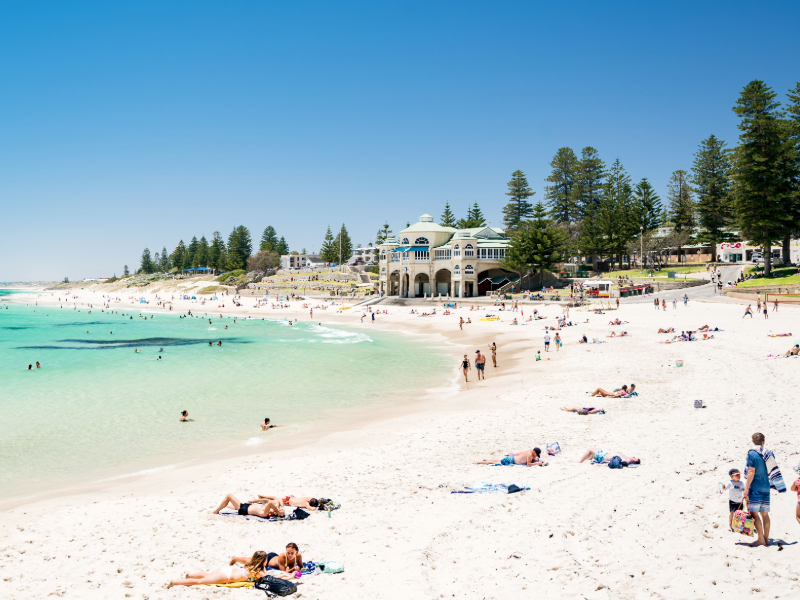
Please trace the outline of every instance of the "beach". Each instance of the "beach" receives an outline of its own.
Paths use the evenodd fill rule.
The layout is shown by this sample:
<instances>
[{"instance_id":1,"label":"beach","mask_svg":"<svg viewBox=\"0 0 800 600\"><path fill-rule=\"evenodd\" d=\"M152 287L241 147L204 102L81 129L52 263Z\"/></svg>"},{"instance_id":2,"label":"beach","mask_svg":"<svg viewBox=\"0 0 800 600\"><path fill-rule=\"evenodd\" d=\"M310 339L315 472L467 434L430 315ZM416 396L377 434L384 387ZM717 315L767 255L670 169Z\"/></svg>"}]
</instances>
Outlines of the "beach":
<instances>
[{"instance_id":1,"label":"beach","mask_svg":"<svg viewBox=\"0 0 800 600\"><path fill-rule=\"evenodd\" d=\"M620 309L599 314L572 308L568 319L580 324L560 329L563 348L544 352L544 331L563 311L557 304L535 306L547 319L514 326L521 313L480 308L471 312L467 299L451 315L417 316L434 305L376 305L390 313L360 322L361 311L315 310L313 321L367 331L372 327L416 338L420 344L445 343L453 357L453 369L440 384L444 389L459 381L459 389L421 399L411 373L400 373L386 385L409 388L408 402L356 411L350 419L260 445L257 452L99 484L79 493L60 494L8 508L0 514L0 598L166 598L236 598L261 592L210 587L165 589L167 583L191 571L220 569L231 558L262 550L280 552L289 541L298 544L305 560L343 562L345 573L304 578L297 594L307 598L502 598L521 594L552 598L708 598L757 594L779 598L793 598L799 575L795 493L772 494L772 547L749 548L751 538L728 531L728 498L717 491L731 467L743 470L752 432L763 432L789 486L800 457L794 438L797 359L768 359L798 342L800 310L783 304L778 312L742 319L742 303L715 301L668 303L683 291L667 292L668 310L654 310L652 303L622 303ZM328 497L342 507L301 521L257 522L208 514L228 492L243 500L262 494ZM310 321L310 313L295 300L288 309L252 308L253 298L244 298L240 307L213 308L176 300L174 310ZM546 467L493 467L474 463L558 441L562 450ZM619 470L577 462L590 447L641 457L641 466ZM531 489L517 494L450 494L452 490L483 481L527 484ZM696 329L705 324L722 329L707 340L669 344L657 328ZM463 353L473 361L478 348L487 355L486 380L478 382L474 367L466 384L456 368ZM635 382L639 395L631 398L588 398L594 388L612 389ZM560 411L560 407L604 407L606 415L580 415ZM78 302L101 305L102 292L76 291ZM489 344L498 345L498 368L492 367ZM124 310L139 308L122 292ZM581 335L604 343L577 344ZM533 305L523 305L525 319L532 314ZM502 320L479 321L486 313ZM473 321L459 330L459 318ZM614 317L628 323L611 327ZM625 338L606 337L624 330ZM695 410L697 398L707 407ZM794 337L767 337L790 332Z\"/></svg>"}]
</instances>

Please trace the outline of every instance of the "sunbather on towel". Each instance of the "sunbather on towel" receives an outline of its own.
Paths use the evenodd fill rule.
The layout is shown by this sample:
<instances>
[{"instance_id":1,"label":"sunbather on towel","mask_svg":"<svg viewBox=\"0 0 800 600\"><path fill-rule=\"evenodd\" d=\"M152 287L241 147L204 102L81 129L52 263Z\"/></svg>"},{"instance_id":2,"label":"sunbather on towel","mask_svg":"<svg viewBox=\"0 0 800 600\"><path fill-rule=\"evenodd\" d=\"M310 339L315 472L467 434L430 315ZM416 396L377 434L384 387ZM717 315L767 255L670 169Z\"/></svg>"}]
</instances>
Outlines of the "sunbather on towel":
<instances>
[{"instance_id":1,"label":"sunbather on towel","mask_svg":"<svg viewBox=\"0 0 800 600\"><path fill-rule=\"evenodd\" d=\"M658 332L659 334L664 333L674 333L675 329L672 327L671 327L667 329L659 328Z\"/></svg>"},{"instance_id":2,"label":"sunbather on towel","mask_svg":"<svg viewBox=\"0 0 800 600\"><path fill-rule=\"evenodd\" d=\"M630 390L627 385L623 385L622 387L611 392L598 388L590 394L591 396L614 397L619 397L624 396L635 390L635 384L631 384Z\"/></svg>"},{"instance_id":3,"label":"sunbather on towel","mask_svg":"<svg viewBox=\"0 0 800 600\"><path fill-rule=\"evenodd\" d=\"M576 412L582 415L591 414L605 414L606 411L602 408L589 407L579 408L567 408L565 407L560 409L563 411L572 412Z\"/></svg>"},{"instance_id":4,"label":"sunbather on towel","mask_svg":"<svg viewBox=\"0 0 800 600\"><path fill-rule=\"evenodd\" d=\"M609 325L618 325L622 324L621 320L617 319L615 319L611 321L610 320Z\"/></svg>"},{"instance_id":5,"label":"sunbather on towel","mask_svg":"<svg viewBox=\"0 0 800 600\"><path fill-rule=\"evenodd\" d=\"M285 516L283 505L280 501L267 501L262 504L257 501L250 503L241 503L233 494L228 494L217 509L212 512L212 514L219 514L221 510L230 506L237 511L239 515L250 515L265 518L272 516Z\"/></svg>"},{"instance_id":6,"label":"sunbather on towel","mask_svg":"<svg viewBox=\"0 0 800 600\"><path fill-rule=\"evenodd\" d=\"M619 456L623 462L631 464L641 464L640 459L617 452L613 451L607 451L599 449L588 449L579 462L581 463L587 460L590 460L595 463L608 463L615 456Z\"/></svg>"},{"instance_id":7,"label":"sunbather on towel","mask_svg":"<svg viewBox=\"0 0 800 600\"><path fill-rule=\"evenodd\" d=\"M286 506L306 509L307 510L316 510L321 503L321 499L310 497L297 497L289 495L281 498L276 496L263 495L259 494L257 498L250 501L252 503L265 503L272 502L281 507Z\"/></svg>"},{"instance_id":8,"label":"sunbather on towel","mask_svg":"<svg viewBox=\"0 0 800 600\"><path fill-rule=\"evenodd\" d=\"M495 459L489 459L480 461L476 464L500 464L506 466L516 465L535 466L546 466L547 463L545 463L540 460L541 450L537 447L531 450L508 455L499 460Z\"/></svg>"},{"instance_id":9,"label":"sunbather on towel","mask_svg":"<svg viewBox=\"0 0 800 600\"><path fill-rule=\"evenodd\" d=\"M168 588L178 585L189 586L198 585L225 584L246 581L254 581L266 574L268 556L266 552L256 551L250 559L243 557L233 557L228 565L216 572L198 572L187 575L186 579L176 580L169 583ZM240 563L244 566L239 567L236 563Z\"/></svg>"},{"instance_id":10,"label":"sunbather on towel","mask_svg":"<svg viewBox=\"0 0 800 600\"><path fill-rule=\"evenodd\" d=\"M784 354L783 356L797 356L800 352L800 344L796 344L796 345Z\"/></svg>"},{"instance_id":11,"label":"sunbather on towel","mask_svg":"<svg viewBox=\"0 0 800 600\"><path fill-rule=\"evenodd\" d=\"M285 579L293 578L294 572L303 570L303 561L297 544L290 542L286 547L284 553L280 554L272 552L267 553L267 561L266 568L269 569L269 575ZM234 557L232 558L240 561L243 557ZM284 572L276 574L276 570Z\"/></svg>"}]
</instances>

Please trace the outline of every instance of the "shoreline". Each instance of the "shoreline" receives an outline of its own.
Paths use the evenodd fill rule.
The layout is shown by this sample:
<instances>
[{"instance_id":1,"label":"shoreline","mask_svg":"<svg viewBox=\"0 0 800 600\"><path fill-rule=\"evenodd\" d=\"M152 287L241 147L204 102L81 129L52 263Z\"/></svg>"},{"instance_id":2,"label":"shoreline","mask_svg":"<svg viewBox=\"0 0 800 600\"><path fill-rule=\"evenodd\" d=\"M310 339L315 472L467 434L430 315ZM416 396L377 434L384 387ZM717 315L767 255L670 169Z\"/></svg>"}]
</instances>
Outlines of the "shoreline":
<instances>
[{"instance_id":1,"label":"shoreline","mask_svg":"<svg viewBox=\"0 0 800 600\"><path fill-rule=\"evenodd\" d=\"M236 459L266 455L287 450L304 450L315 445L316 442L332 435L358 432L371 426L426 413L431 409L431 403L442 402L467 389L459 371L437 386L428 388L412 386L408 391L421 397L392 405L367 404L362 406L339 408L330 411L328 420L303 427L298 426L294 432L281 432L273 439L262 439L258 444L248 447L248 440L230 439L231 446L211 452L195 459L180 459L176 462L150 466L131 472L121 469L119 474L100 479L90 478L27 496L0 500L0 513L44 501L54 493L59 495L78 496L89 493L109 491L121 483L135 482L166 472L181 473L183 469L215 465L224 468L225 464ZM420 338L420 342L434 345L456 364L460 361L458 347L464 346L445 331L408 331L402 324L382 322L380 326L369 325L369 329L376 329L397 335L403 334ZM26 291L14 295L13 304L27 304L39 302L43 305L57 306L58 302L37 295L50 293L43 290ZM283 320L277 315L265 315L243 306L219 309L226 317L246 319L258 316L277 321ZM358 332L357 324L342 322L353 315L340 313L326 314L320 316L335 318L318 321L322 325L345 327ZM149 314L180 314L180 310L169 311L165 308L148 305L143 309L134 304L124 309ZM293 308L279 310L282 315L295 315L304 309ZM94 293L83 300L88 303L101 303ZM177 301L176 306L193 303L190 301ZM187 310L198 311L196 307L182 306ZM445 390L445 395L437 398Z\"/></svg>"}]
</instances>

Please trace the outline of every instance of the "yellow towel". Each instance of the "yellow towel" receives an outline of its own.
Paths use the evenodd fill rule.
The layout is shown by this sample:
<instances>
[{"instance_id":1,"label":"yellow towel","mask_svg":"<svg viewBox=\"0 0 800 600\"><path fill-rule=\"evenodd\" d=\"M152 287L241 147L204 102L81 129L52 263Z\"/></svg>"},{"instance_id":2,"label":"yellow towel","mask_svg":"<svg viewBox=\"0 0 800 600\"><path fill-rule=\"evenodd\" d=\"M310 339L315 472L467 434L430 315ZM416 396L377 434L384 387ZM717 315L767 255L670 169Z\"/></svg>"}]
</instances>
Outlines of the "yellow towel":
<instances>
[{"instance_id":1,"label":"yellow towel","mask_svg":"<svg viewBox=\"0 0 800 600\"><path fill-rule=\"evenodd\" d=\"M254 586L254 581L240 581L242 582L237 582L222 584L205 584L205 585L217 587L238 588L250 588Z\"/></svg>"},{"instance_id":2,"label":"yellow towel","mask_svg":"<svg viewBox=\"0 0 800 600\"><path fill-rule=\"evenodd\" d=\"M501 319L498 317L484 317L486 318L481 318L478 320L483 321L498 321Z\"/></svg>"}]
</instances>

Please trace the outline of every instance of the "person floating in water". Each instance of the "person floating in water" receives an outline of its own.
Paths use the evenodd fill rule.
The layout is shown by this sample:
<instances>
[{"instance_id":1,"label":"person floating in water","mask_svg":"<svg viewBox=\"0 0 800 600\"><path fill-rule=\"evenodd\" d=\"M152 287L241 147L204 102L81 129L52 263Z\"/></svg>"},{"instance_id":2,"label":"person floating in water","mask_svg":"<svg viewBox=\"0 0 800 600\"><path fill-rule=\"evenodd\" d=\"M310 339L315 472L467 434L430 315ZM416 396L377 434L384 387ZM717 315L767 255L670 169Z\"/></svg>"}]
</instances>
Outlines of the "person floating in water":
<instances>
[{"instance_id":1,"label":"person floating in water","mask_svg":"<svg viewBox=\"0 0 800 600\"><path fill-rule=\"evenodd\" d=\"M221 339L219 342L218 340L217 346L222 346L222 344Z\"/></svg>"},{"instance_id":2,"label":"person floating in water","mask_svg":"<svg viewBox=\"0 0 800 600\"><path fill-rule=\"evenodd\" d=\"M36 361L36 369L41 368L40 362L38 361Z\"/></svg>"},{"instance_id":3,"label":"person floating in water","mask_svg":"<svg viewBox=\"0 0 800 600\"><path fill-rule=\"evenodd\" d=\"M185 410L181 412L181 416L179 420L180 421L186 421L184 422L194 421L194 420L188 417L188 411Z\"/></svg>"},{"instance_id":4,"label":"person floating in water","mask_svg":"<svg viewBox=\"0 0 800 600\"><path fill-rule=\"evenodd\" d=\"M281 427L276 425L272 425L269 418L265 418L265 420L263 424L261 424L261 430L266 431L272 428L279 427Z\"/></svg>"}]
</instances>

